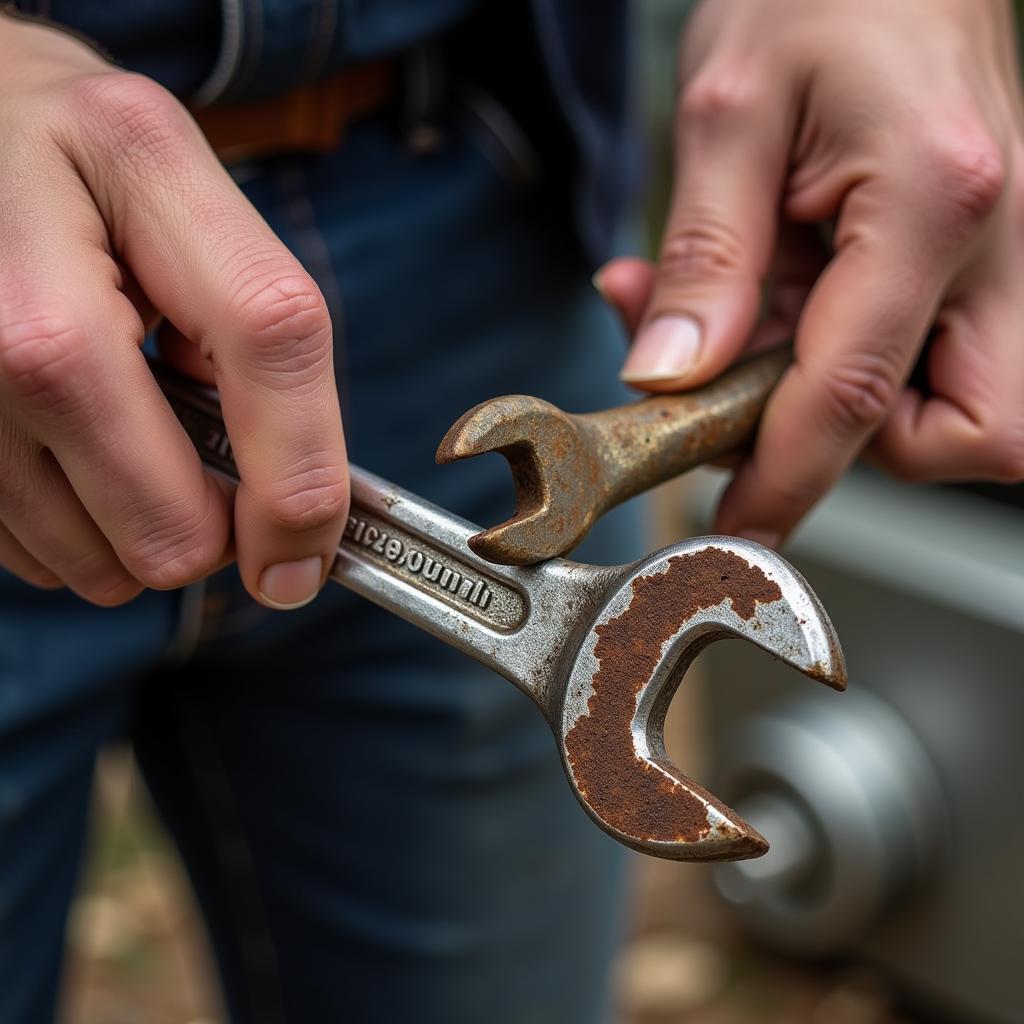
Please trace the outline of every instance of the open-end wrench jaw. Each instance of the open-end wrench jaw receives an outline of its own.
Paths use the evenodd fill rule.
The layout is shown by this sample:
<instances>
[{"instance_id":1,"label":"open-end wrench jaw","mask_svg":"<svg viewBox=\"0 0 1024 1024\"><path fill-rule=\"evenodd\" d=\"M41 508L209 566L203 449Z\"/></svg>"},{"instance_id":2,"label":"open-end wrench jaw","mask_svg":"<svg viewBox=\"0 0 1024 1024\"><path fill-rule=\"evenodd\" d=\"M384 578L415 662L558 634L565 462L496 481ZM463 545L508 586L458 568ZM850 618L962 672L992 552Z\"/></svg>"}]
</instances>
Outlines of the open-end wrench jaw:
<instances>
[{"instance_id":1,"label":"open-end wrench jaw","mask_svg":"<svg viewBox=\"0 0 1024 1024\"><path fill-rule=\"evenodd\" d=\"M507 458L514 482L516 507L513 517L470 538L468 544L476 554L495 564L524 565L571 549L584 538L594 521L594 490L600 486L599 469L571 416L551 404L533 396L509 395L483 402L464 414L448 431L437 449L436 462L442 464L497 451Z\"/></svg>"},{"instance_id":2,"label":"open-end wrench jaw","mask_svg":"<svg viewBox=\"0 0 1024 1024\"><path fill-rule=\"evenodd\" d=\"M680 544L638 563L631 577L609 597L580 648L567 679L558 738L567 774L583 806L601 827L626 844L642 852L672 859L699 860L740 859L759 856L769 848L766 840L724 803L681 773L665 753L664 722L669 702L690 663L707 644L728 637L747 640L815 679L840 690L846 686L846 670L835 632L824 610L802 577L780 557L757 544L726 537L707 537Z\"/></svg>"},{"instance_id":3,"label":"open-end wrench jaw","mask_svg":"<svg viewBox=\"0 0 1024 1024\"><path fill-rule=\"evenodd\" d=\"M516 493L516 513L509 519L469 538L470 549L494 564L528 565L568 553L575 547L604 512L632 496L749 441L772 388L790 362L789 351L782 349L763 353L726 371L721 377L696 390L682 394L652 396L626 406L587 414L569 414L538 397L510 394L481 403L463 415L448 431L437 450L436 461L441 464L490 452L501 452L509 461Z\"/></svg>"}]
</instances>

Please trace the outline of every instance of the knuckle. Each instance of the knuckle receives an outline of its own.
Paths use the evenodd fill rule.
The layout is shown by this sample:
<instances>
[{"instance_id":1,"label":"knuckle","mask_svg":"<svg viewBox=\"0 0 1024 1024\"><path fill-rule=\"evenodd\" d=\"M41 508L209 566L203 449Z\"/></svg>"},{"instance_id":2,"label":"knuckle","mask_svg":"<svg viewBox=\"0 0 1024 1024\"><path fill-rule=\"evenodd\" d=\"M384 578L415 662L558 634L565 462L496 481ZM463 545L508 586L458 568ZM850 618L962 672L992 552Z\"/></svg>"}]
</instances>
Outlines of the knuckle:
<instances>
[{"instance_id":1,"label":"knuckle","mask_svg":"<svg viewBox=\"0 0 1024 1024\"><path fill-rule=\"evenodd\" d=\"M930 161L936 178L951 211L957 219L972 223L982 220L994 209L1004 190L1007 174L1006 164L1000 148L994 139L986 133L979 132L941 140L931 146Z\"/></svg>"},{"instance_id":2,"label":"knuckle","mask_svg":"<svg viewBox=\"0 0 1024 1024\"><path fill-rule=\"evenodd\" d=\"M267 495L263 505L265 512L275 526L288 532L317 531L341 522L347 513L349 501L349 490L347 480L341 470L332 466L322 465L316 468L307 468L280 482L278 489Z\"/></svg>"},{"instance_id":3,"label":"knuckle","mask_svg":"<svg viewBox=\"0 0 1024 1024\"><path fill-rule=\"evenodd\" d=\"M244 285L236 290L231 305L230 314L242 334L244 343L262 371L291 378L317 379L331 363L332 351L331 320L324 300L314 281L301 269L289 267L282 273L279 259L273 270L249 276Z\"/></svg>"},{"instance_id":4,"label":"knuckle","mask_svg":"<svg viewBox=\"0 0 1024 1024\"><path fill-rule=\"evenodd\" d=\"M174 589L204 578L216 567L220 553L216 542L216 532L211 530L208 516L181 505L173 505L155 514L151 508L137 508L124 526L130 538L123 551L122 560L132 575L146 586L158 590Z\"/></svg>"},{"instance_id":5,"label":"knuckle","mask_svg":"<svg viewBox=\"0 0 1024 1024\"><path fill-rule=\"evenodd\" d=\"M74 318L55 311L26 311L0 325L0 378L16 397L37 411L55 413L70 413L87 409L94 379L94 369L87 354L88 348L85 334Z\"/></svg>"},{"instance_id":6,"label":"knuckle","mask_svg":"<svg viewBox=\"0 0 1024 1024\"><path fill-rule=\"evenodd\" d=\"M125 72L82 75L71 86L71 103L76 112L91 123L98 124L106 134L113 149L120 154L142 155L150 161L163 163L179 148L183 139L185 120L183 108L165 88L143 75Z\"/></svg>"},{"instance_id":7,"label":"knuckle","mask_svg":"<svg viewBox=\"0 0 1024 1024\"><path fill-rule=\"evenodd\" d=\"M144 587L139 581L126 574L121 574L103 579L89 582L87 586L76 588L76 592L89 602L102 607L113 607L126 603L138 596Z\"/></svg>"},{"instance_id":8,"label":"knuckle","mask_svg":"<svg viewBox=\"0 0 1024 1024\"><path fill-rule=\"evenodd\" d=\"M704 70L684 86L679 97L678 106L679 127L683 132L693 129L701 130L705 127L736 120L748 115L754 110L763 94L763 90L756 76L745 66L714 67Z\"/></svg>"},{"instance_id":9,"label":"knuckle","mask_svg":"<svg viewBox=\"0 0 1024 1024\"><path fill-rule=\"evenodd\" d=\"M141 584L130 576L121 563L104 547L87 547L76 550L68 550L64 545L49 538L48 548L56 572L75 593L94 604L106 607L122 604L136 596L141 589Z\"/></svg>"},{"instance_id":10,"label":"knuckle","mask_svg":"<svg viewBox=\"0 0 1024 1024\"><path fill-rule=\"evenodd\" d=\"M899 387L899 377L892 359L877 353L860 353L855 356L849 355L829 368L823 375L821 384L827 419L842 437L859 435L879 425L893 406Z\"/></svg>"},{"instance_id":11,"label":"knuckle","mask_svg":"<svg viewBox=\"0 0 1024 1024\"><path fill-rule=\"evenodd\" d=\"M711 210L691 210L685 213L685 222L681 227L670 229L663 244L660 256L659 270L662 275L670 279L713 281L740 275L744 265L744 245L737 231Z\"/></svg>"}]
</instances>

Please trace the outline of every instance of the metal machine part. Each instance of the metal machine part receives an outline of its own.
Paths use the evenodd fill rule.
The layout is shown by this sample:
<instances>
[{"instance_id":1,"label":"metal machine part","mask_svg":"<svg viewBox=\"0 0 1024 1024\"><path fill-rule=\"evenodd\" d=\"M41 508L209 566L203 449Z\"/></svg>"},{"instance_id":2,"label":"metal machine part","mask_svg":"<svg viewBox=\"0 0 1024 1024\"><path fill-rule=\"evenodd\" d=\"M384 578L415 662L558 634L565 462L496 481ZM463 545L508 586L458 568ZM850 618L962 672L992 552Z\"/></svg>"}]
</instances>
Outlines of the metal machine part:
<instances>
[{"instance_id":1,"label":"metal machine part","mask_svg":"<svg viewBox=\"0 0 1024 1024\"><path fill-rule=\"evenodd\" d=\"M717 790L774 843L771 854L745 871L715 870L716 882L741 924L762 941L790 953L844 955L882 968L908 997L952 1020L1018 1022L1024 1019L1019 972L1024 959L1024 828L1020 792L1024 769L1020 732L1024 714L1021 656L1024 645L1024 532L1019 511L951 488L907 488L859 468L826 499L795 536L788 552L810 577L844 636L851 677L849 693L832 707L793 687L792 676L767 664L752 687L745 678L752 665L739 645L719 645L701 659L715 758L710 771ZM709 516L724 475L703 471L692 477L698 525Z\"/></svg>"},{"instance_id":2,"label":"metal machine part","mask_svg":"<svg viewBox=\"0 0 1024 1024\"><path fill-rule=\"evenodd\" d=\"M511 466L516 493L516 514L509 520L469 538L470 548L490 562L521 566L564 554L581 541L595 521L608 509L669 479L732 450L750 439L769 395L792 359L789 347L760 354L732 368L707 385L685 393L652 396L624 406L586 415L571 415L538 398L516 394L486 401L465 414L451 427L437 450L439 464L494 451L503 453Z\"/></svg>"},{"instance_id":3,"label":"metal machine part","mask_svg":"<svg viewBox=\"0 0 1024 1024\"><path fill-rule=\"evenodd\" d=\"M589 815L612 837L642 852L678 860L719 860L760 856L768 847L763 838L716 797L683 775L666 755L663 737L665 710L683 674L699 650L723 637L743 638L818 681L842 690L846 671L835 633L809 586L778 555L756 544L729 538L702 538L678 544L624 567L605 568L556 559L528 568L495 566L476 555L467 544L476 527L352 465L351 514L330 577L443 640L509 679L534 701L554 731L569 784ZM171 405L207 465L237 480L237 473L216 399L154 364L153 369Z\"/></svg>"},{"instance_id":4,"label":"metal machine part","mask_svg":"<svg viewBox=\"0 0 1024 1024\"><path fill-rule=\"evenodd\" d=\"M724 739L717 784L743 814L758 822L773 846L765 858L749 865L723 865L714 875L719 893L741 912L750 931L777 948L801 954L833 953L855 940L898 897L937 868L936 852L946 848L948 832L943 794L930 761L904 720L883 701L864 690L850 693L840 715L799 699L783 700L758 715L742 720Z\"/></svg>"}]
</instances>

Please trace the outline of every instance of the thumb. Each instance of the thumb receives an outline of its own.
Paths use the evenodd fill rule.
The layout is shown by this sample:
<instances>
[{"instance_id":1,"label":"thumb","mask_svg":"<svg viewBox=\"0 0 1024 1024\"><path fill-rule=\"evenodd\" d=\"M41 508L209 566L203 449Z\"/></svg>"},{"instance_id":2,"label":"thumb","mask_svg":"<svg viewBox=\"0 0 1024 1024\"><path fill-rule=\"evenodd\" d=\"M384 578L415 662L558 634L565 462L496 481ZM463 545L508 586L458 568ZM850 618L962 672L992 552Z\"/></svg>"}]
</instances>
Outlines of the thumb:
<instances>
[{"instance_id":1,"label":"thumb","mask_svg":"<svg viewBox=\"0 0 1024 1024\"><path fill-rule=\"evenodd\" d=\"M793 116L784 97L773 96L743 81L723 79L706 70L683 93L678 123L674 192L652 293L632 348L621 373L622 380L648 391L673 391L702 384L718 375L740 353L757 320L763 279L768 272L775 243L779 197L786 166Z\"/></svg>"}]
</instances>

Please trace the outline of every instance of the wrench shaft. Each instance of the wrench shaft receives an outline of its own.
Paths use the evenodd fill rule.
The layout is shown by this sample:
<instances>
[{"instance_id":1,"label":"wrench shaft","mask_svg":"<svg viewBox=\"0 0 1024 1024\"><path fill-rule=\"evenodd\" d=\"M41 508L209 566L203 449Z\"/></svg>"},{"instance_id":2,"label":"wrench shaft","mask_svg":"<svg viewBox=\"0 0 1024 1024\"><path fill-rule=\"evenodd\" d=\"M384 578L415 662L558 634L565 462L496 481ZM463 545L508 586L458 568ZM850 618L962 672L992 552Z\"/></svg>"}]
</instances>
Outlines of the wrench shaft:
<instances>
[{"instance_id":1,"label":"wrench shaft","mask_svg":"<svg viewBox=\"0 0 1024 1024\"><path fill-rule=\"evenodd\" d=\"M580 624L580 609L596 609L613 573L609 570L558 559L525 569L493 565L472 552L467 542L480 528L350 463L352 499L347 524L330 573L330 578L457 648L513 682L549 712L552 670L580 640L586 622ZM152 361L150 366L174 412L207 465L237 484L239 476L216 396Z\"/></svg>"},{"instance_id":2,"label":"wrench shaft","mask_svg":"<svg viewBox=\"0 0 1024 1024\"><path fill-rule=\"evenodd\" d=\"M764 353L734 367L707 385L688 393L653 396L624 406L588 414L570 414L534 396L512 395L491 399L469 410L451 427L437 450L437 461L444 463L498 450L509 460L517 495L516 515L471 538L470 547L490 562L523 566L570 552L603 513L622 502L697 465L734 450L750 440L770 394L791 359L788 348Z\"/></svg>"},{"instance_id":3,"label":"wrench shaft","mask_svg":"<svg viewBox=\"0 0 1024 1024\"><path fill-rule=\"evenodd\" d=\"M583 431L590 437L601 467L599 503L602 511L741 446L751 438L771 391L793 358L788 347L750 358L695 392L653 396L627 405L576 417Z\"/></svg>"},{"instance_id":4,"label":"wrench shaft","mask_svg":"<svg viewBox=\"0 0 1024 1024\"><path fill-rule=\"evenodd\" d=\"M615 573L611 570L557 559L527 568L495 566L474 554L466 542L479 528L355 466L350 466L352 493L351 511L331 574L332 579L447 642L507 678L534 699L552 722L553 703L560 695L551 692L551 681L559 676L559 666L576 650Z\"/></svg>"}]
</instances>

